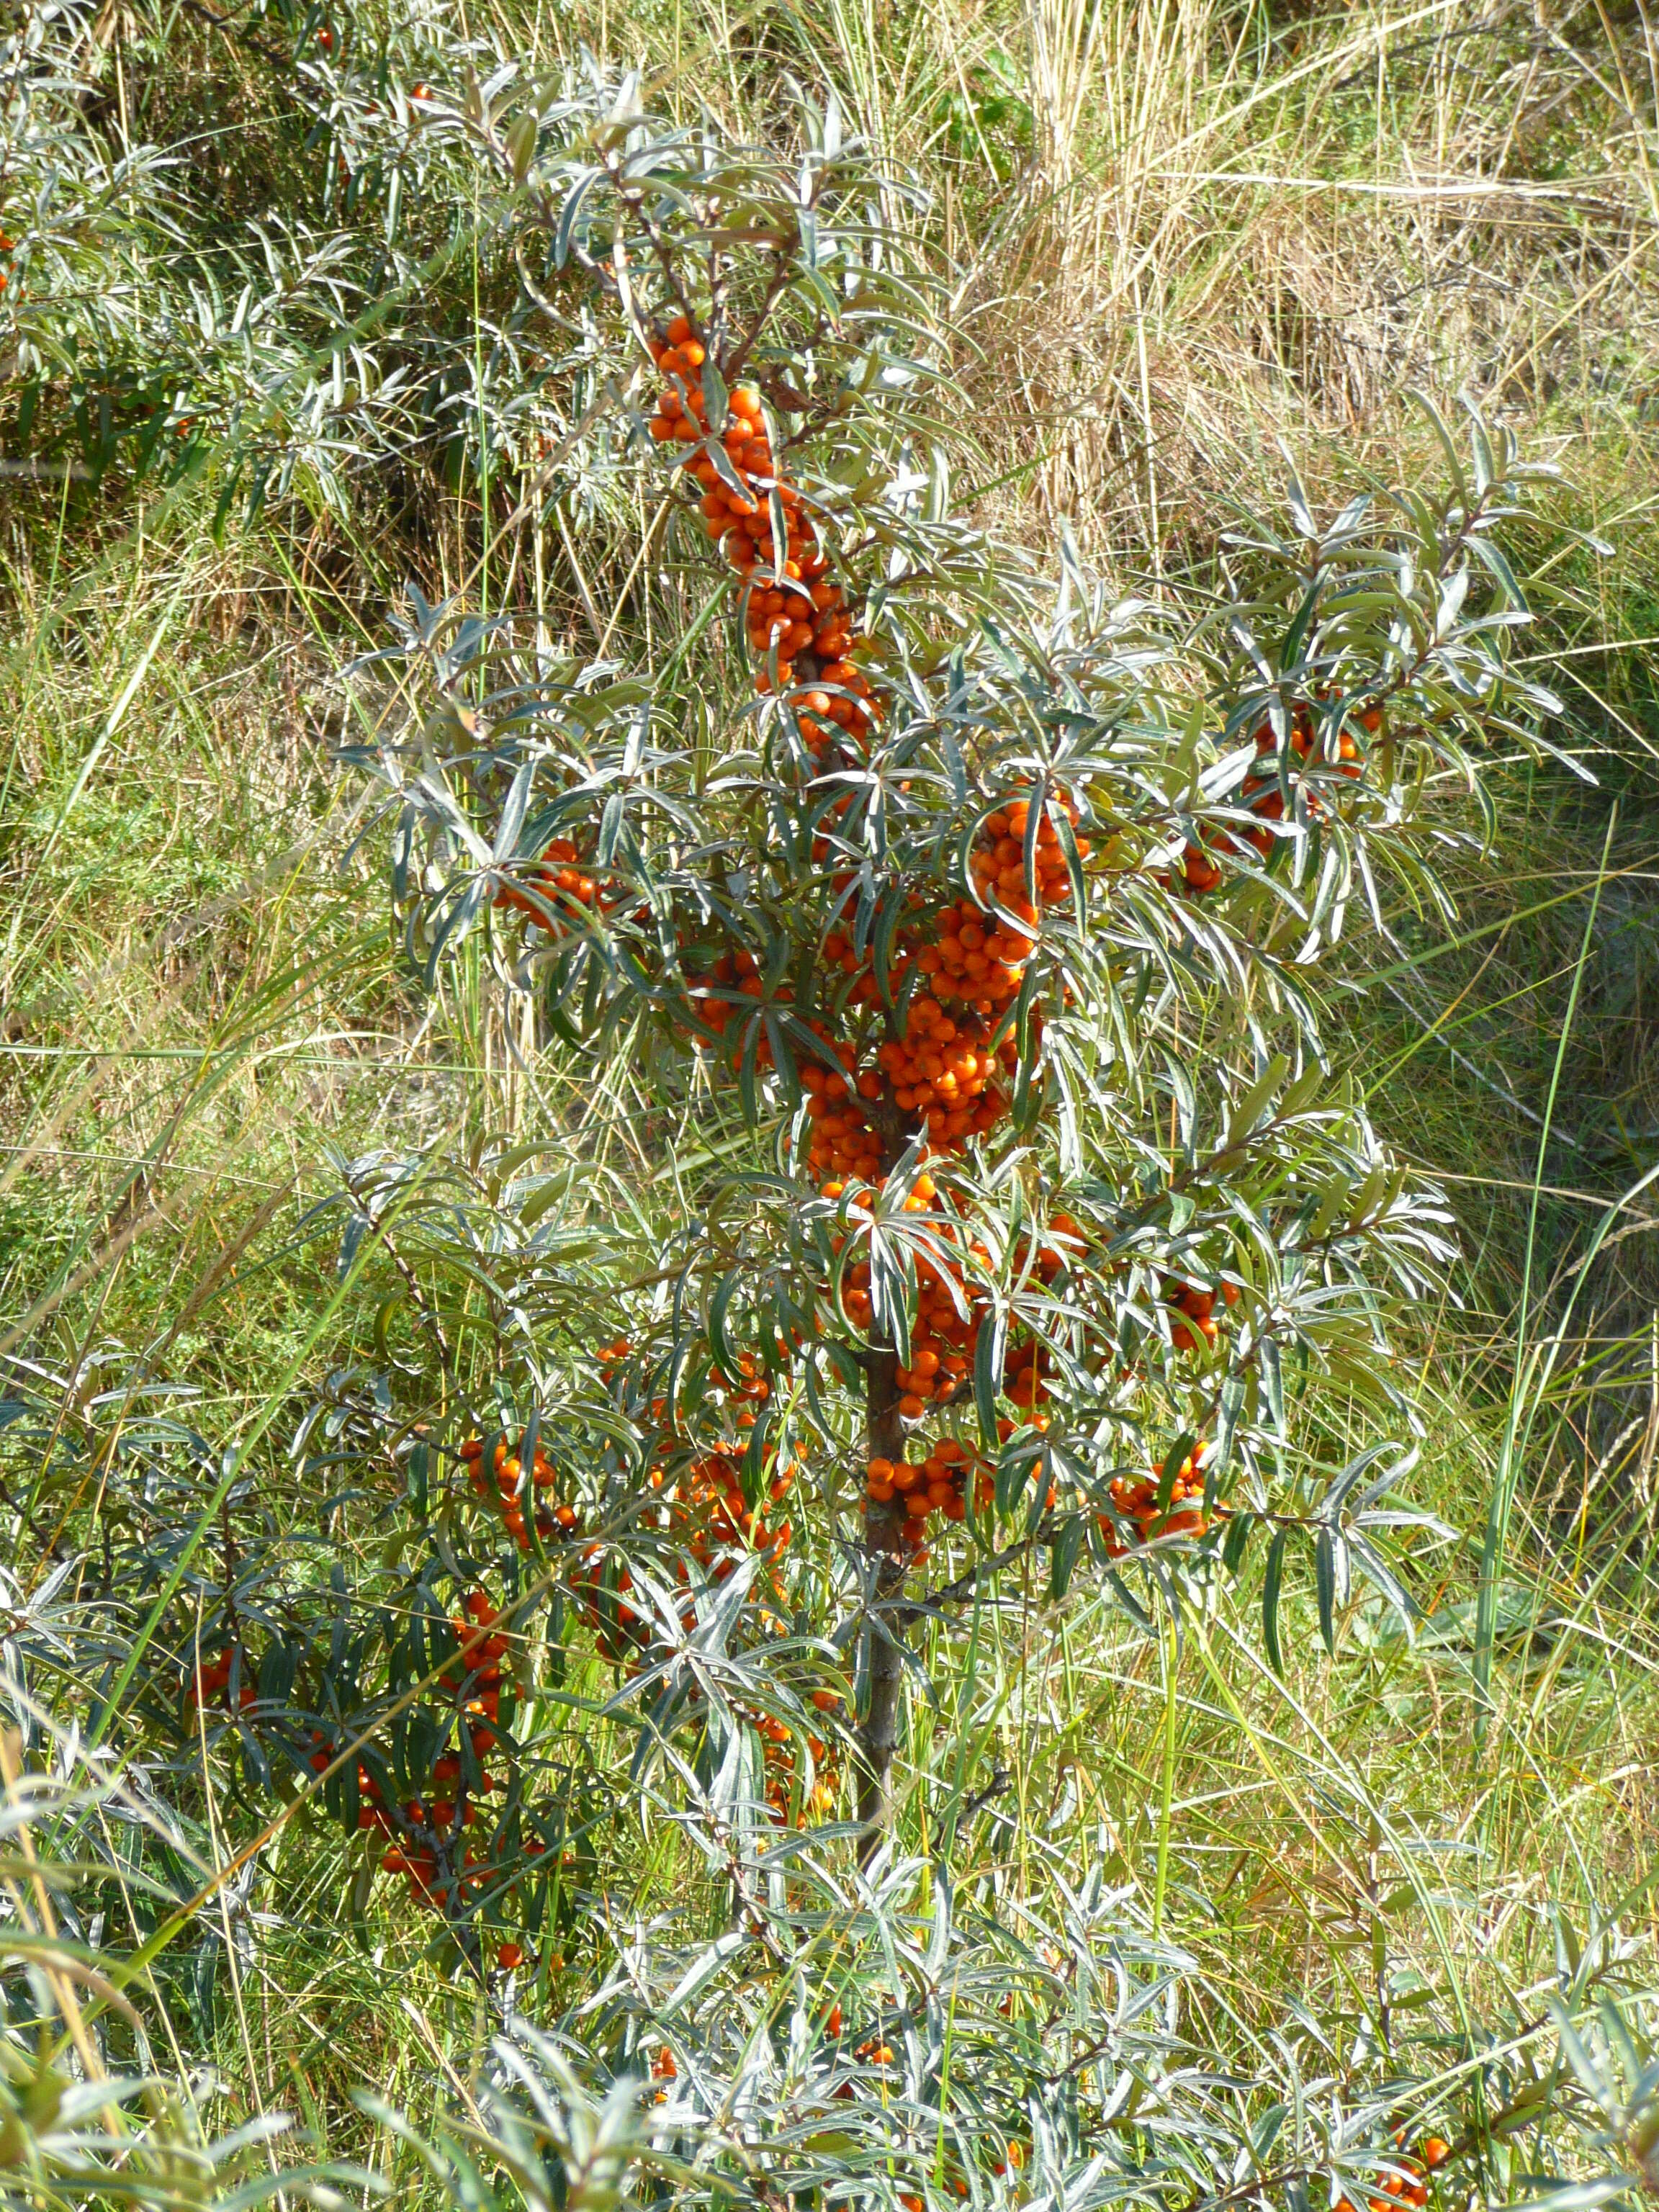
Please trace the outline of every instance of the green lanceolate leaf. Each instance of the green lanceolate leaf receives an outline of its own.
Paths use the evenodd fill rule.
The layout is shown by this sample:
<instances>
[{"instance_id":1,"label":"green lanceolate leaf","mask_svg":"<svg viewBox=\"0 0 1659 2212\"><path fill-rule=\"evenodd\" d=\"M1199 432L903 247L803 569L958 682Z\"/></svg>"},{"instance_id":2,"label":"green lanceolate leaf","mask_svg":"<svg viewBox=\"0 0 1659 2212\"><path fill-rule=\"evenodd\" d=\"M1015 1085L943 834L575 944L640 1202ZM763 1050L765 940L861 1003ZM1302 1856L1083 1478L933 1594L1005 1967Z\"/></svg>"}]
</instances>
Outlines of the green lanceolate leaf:
<instances>
[{"instance_id":1,"label":"green lanceolate leaf","mask_svg":"<svg viewBox=\"0 0 1659 2212\"><path fill-rule=\"evenodd\" d=\"M1263 1641L1268 1662L1274 1672L1282 1676L1285 1671L1279 1631L1279 1613L1285 1557L1290 1534L1288 1528L1276 1530L1269 1547L1263 1583L1262 1602Z\"/></svg>"}]
</instances>

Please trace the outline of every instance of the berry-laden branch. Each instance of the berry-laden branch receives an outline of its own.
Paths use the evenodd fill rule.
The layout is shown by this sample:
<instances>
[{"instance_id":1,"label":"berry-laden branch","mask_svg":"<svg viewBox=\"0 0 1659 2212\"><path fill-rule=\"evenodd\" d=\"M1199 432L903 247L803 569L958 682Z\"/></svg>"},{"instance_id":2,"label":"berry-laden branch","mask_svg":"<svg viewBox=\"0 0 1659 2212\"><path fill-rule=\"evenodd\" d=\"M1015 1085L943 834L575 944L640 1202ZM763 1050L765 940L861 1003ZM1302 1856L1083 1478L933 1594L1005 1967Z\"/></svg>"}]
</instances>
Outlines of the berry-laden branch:
<instances>
[{"instance_id":1,"label":"berry-laden branch","mask_svg":"<svg viewBox=\"0 0 1659 2212\"><path fill-rule=\"evenodd\" d=\"M994 1133L1010 1108L999 1077L1012 1074L1018 1050L1007 1020L1033 952L1043 909L1070 900L1068 867L1049 805L1066 815L1076 857L1087 860L1090 842L1075 835L1078 810L1038 789L987 819L969 860L975 896L928 909L913 895L915 918L896 933L887 975L878 980L872 949L835 930L823 939L822 960L846 977L843 1006L876 1016L854 1039L813 1021L823 1056L800 1073L813 1128L805 1167L826 1176L821 1194L865 1213L902 1161L945 1158ZM886 710L859 661L867 647L801 492L778 471L757 387L732 388L722 420L712 416L708 348L686 316L652 335L652 354L663 380L649 432L656 442L695 447L680 465L700 487L702 525L734 573L759 695L781 698L822 781L862 763ZM933 1400L950 1400L971 1370L986 1311L947 1255L966 1228L954 1221L941 1229L938 1256L921 1261L915 1324L904 1357L889 1329L873 1327L865 1373L865 1541L875 1558L866 1705L860 1732L859 1821L872 1844L886 1825L904 1663L893 1606L908 1562L922 1560L930 1518L963 1519L971 1456L946 1439L925 1459L907 1460L907 1441ZM718 963L696 1011L718 1034L760 986L753 960ZM843 1300L854 1320L873 1322L869 1261L855 1261L844 1276ZM1014 1356L1010 1395L1036 1404L1035 1351ZM939 1185L922 1166L906 1203L925 1209L939 1200ZM831 810L844 816L853 803L848 793ZM825 838L814 843L814 859L829 858Z\"/></svg>"}]
</instances>

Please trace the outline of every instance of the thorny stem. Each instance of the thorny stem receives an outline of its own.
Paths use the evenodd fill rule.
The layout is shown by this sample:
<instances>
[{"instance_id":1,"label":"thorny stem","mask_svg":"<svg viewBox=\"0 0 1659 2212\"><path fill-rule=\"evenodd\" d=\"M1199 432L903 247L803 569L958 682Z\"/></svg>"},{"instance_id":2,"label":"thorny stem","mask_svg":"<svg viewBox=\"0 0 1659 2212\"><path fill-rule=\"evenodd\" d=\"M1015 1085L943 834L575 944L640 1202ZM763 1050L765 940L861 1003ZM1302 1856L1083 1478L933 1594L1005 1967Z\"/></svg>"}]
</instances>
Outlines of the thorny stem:
<instances>
[{"instance_id":1,"label":"thorny stem","mask_svg":"<svg viewBox=\"0 0 1659 2212\"><path fill-rule=\"evenodd\" d=\"M424 1294L414 1267L398 1249L389 1227L384 1234L384 1247L404 1285L413 1310L430 1337L447 1378L453 1389L456 1380L453 1357L441 1318ZM374 1208L364 1202L355 1186L349 1184L353 1197L375 1228L382 1226Z\"/></svg>"},{"instance_id":2,"label":"thorny stem","mask_svg":"<svg viewBox=\"0 0 1659 2212\"><path fill-rule=\"evenodd\" d=\"M891 1814L891 1767L896 1747L904 1660L898 1614L892 1604L902 1589L906 1563L900 1544L898 1500L866 1504L866 1540L874 1557L874 1606L868 1615L868 1695L859 1733L860 1777L858 1806L860 1860L867 1860L878 1847ZM866 1380L867 1456L902 1457L904 1446L896 1378L897 1354L890 1344L873 1346Z\"/></svg>"},{"instance_id":3,"label":"thorny stem","mask_svg":"<svg viewBox=\"0 0 1659 2212\"><path fill-rule=\"evenodd\" d=\"M878 1847L891 1815L891 1768L896 1741L904 1661L899 1610L894 1605L902 1589L907 1563L902 1543L903 1503L896 1498L884 1504L866 1499L864 1512L866 1547L873 1556L874 1604L868 1613L866 1631L869 1654L867 1703L859 1732L860 1859L867 1860ZM904 1456L896 1347L884 1337L871 1343L866 1380L866 1459ZM872 1114L881 1139L884 1175L902 1154L905 1139L898 1110L884 1082L882 1097L873 1103Z\"/></svg>"}]
</instances>

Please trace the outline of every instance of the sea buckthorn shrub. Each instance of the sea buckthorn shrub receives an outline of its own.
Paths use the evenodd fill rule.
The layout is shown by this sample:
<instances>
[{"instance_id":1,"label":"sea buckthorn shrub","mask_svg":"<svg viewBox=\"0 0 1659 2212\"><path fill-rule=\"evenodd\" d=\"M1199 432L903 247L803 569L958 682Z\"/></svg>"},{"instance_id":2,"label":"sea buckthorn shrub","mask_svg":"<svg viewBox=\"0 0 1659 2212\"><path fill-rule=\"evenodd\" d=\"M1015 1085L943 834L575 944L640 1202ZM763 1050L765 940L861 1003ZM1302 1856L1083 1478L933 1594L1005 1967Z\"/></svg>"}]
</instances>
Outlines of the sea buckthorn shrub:
<instances>
[{"instance_id":1,"label":"sea buckthorn shrub","mask_svg":"<svg viewBox=\"0 0 1659 2212\"><path fill-rule=\"evenodd\" d=\"M563 107L514 124L520 252L614 332L609 435L674 510L679 557L705 594L706 627L673 653L673 674L530 659L509 628L415 602L399 644L359 672L366 693L410 702L411 737L365 755L398 814L394 888L410 953L429 977L477 934L500 980L594 1070L631 1054L667 1109L730 1132L718 1169L690 1177L647 1296L619 1292L600 1326L622 1334L600 1364L642 1492L692 1582L744 1568L782 1604L794 1553L813 1554L814 1607L838 1585L854 1625L859 1818L868 1847L888 1815L904 1640L930 1574L960 1602L1015 1559L1042 1554L1057 1599L1085 1562L1111 1577L1144 1558L1170 1588L1232 1572L1260 1530L1275 1592L1292 1557L1311 1552L1326 1638L1356 1576L1405 1601L1385 1539L1413 1415L1389 1370L1387 1301L1419 1293L1449 1255L1443 1209L1390 1160L1346 1079L1313 978L1355 908L1375 915L1382 872L1432 901L1437 781L1471 777L1492 737L1530 742L1549 698L1510 668L1504 647L1525 607L1499 541L1528 474L1505 437L1472 420L1464 458L1443 425L1448 481L1317 520L1293 478L1278 527L1254 519L1224 533L1213 573L1115 604L1070 551L1053 584L952 512L949 342L925 265L887 212L902 188L822 116L787 163L623 106L573 149ZM555 1534L509 1434L501 1511L521 1552ZM1376 1425L1357 1455L1325 1462L1320 1382ZM602 1648L648 1674L647 1611L619 1589Z\"/></svg>"},{"instance_id":2,"label":"sea buckthorn shrub","mask_svg":"<svg viewBox=\"0 0 1659 2212\"><path fill-rule=\"evenodd\" d=\"M652 118L629 88L423 94L439 128L471 149L524 278L521 314L579 313L599 370L585 426L535 495L555 500L635 471L704 611L650 653L561 656L505 607L408 599L394 641L351 672L358 762L383 787L393 906L412 975L441 990L465 963L635 1137L640 1179L580 1133L480 1133L343 1168L338 1284L376 1285L375 1360L331 1377L286 1439L320 1525L309 1552L267 1526L238 1460L165 1579L142 1682L150 1709L284 1811L301 1803L340 1837L355 1915L398 1911L506 2013L540 2007L647 2090L665 2175L713 2147L779 2202L1074 2201L1178 2167L1196 2201L1236 2192L1237 2137L1208 2147L1181 2073L1202 2063L1171 1998L1142 2063L1171 2100L1146 2115L1114 2033L1194 1970L1127 1886L1042 1861L1050 1923L1026 1927L997 1861L996 1778L972 1792L907 1740L907 1699L946 1698L984 1612L1016 1583L1060 1609L1085 1592L1157 1635L1222 1606L1250 1550L1266 1553L1262 1643L1276 1664L1285 1577L1310 1575L1327 1646L1356 1599L1409 1615L1415 1412L1395 1371L1389 1323L1451 1256L1445 1208L1389 1155L1349 1073L1320 968L1389 879L1432 905L1437 848L1490 742L1529 745L1551 702L1507 658L1524 602L1500 543L1529 476L1504 433L1445 430L1445 481L1318 517L1292 478L1276 520L1242 518L1187 572L1115 599L1068 544L1054 573L982 534L951 493L972 451L957 424L945 298L901 215L908 188L821 113L781 152ZM1275 2181L1370 2208L1425 2201L1469 2130L1384 2040L1331 2085ZM623 1825L675 1832L708 1942L622 1929L615 1862Z\"/></svg>"},{"instance_id":3,"label":"sea buckthorn shrub","mask_svg":"<svg viewBox=\"0 0 1659 2212\"><path fill-rule=\"evenodd\" d=\"M1267 1470L1285 1431L1286 1355L1401 1420L1370 1273L1409 1296L1446 1254L1440 1210L1391 1164L1343 1081L1308 988L1310 971L1382 866L1432 884L1419 808L1425 782L1544 703L1504 665L1520 592L1493 541L1523 472L1479 423L1446 490L1316 522L1293 485L1286 533L1231 532L1231 594L1113 607L1074 564L1054 592L951 517L920 467L947 373L916 345L909 303L927 289L889 247L866 157L821 135L797 169L618 116L600 153L529 160L528 234L616 320L615 432L679 498L683 532L729 580L732 644L709 665L731 701L731 742L711 763L681 746L647 677L525 665L520 647L448 610L419 606L393 664L408 694L428 686L418 757L382 748L401 811L398 892L428 974L475 928L486 932L504 987L532 994L575 1049L602 1055L629 1037L670 1092L737 1114L755 1164L719 1185L725 1228L674 1264L599 1364L657 1515L699 1574L763 1564L757 1587L807 1531L782 1509L805 1469L830 1514L850 1512L869 1614L860 1665L862 1820L884 1814L905 1589L943 1544L946 1583L969 1589L1017 1553L1047 1553L1057 1596L1085 1555L1109 1563L1157 1544L1188 1571L1236 1565L1253 1528L1311 1541L1328 1608L1354 1569L1399 1593L1363 1510L1389 1486L1384 1446L1276 1506ZM557 1476L512 1434L455 1444L520 1553L572 1532L538 1497ZM597 1540L586 1553L606 1656L642 1664L648 1613L600 1573Z\"/></svg>"}]
</instances>

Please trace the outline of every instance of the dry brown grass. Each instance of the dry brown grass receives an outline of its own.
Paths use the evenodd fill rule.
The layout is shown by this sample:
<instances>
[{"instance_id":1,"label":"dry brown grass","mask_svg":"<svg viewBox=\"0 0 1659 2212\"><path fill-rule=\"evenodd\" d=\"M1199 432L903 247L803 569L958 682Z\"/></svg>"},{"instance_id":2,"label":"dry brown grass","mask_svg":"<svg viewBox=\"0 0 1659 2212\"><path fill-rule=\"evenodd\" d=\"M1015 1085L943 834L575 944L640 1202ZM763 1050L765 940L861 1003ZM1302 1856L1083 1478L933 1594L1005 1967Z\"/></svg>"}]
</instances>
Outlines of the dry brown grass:
<instances>
[{"instance_id":1,"label":"dry brown grass","mask_svg":"<svg viewBox=\"0 0 1659 2212\"><path fill-rule=\"evenodd\" d=\"M1472 395L1536 434L1599 445L1653 386L1659 313L1651 145L1651 46L1638 18L1587 46L1516 9L1356 7L1262 35L1260 16L1200 0L1149 6L1036 0L1026 9L1032 125L1030 158L995 195L963 285L980 426L999 468L1020 470L1005 506L1030 530L1067 520L1085 544L1136 557L1204 542L1219 492L1261 473L1273 441L1382 471L1412 437L1401 402L1411 386Z\"/></svg>"}]
</instances>

